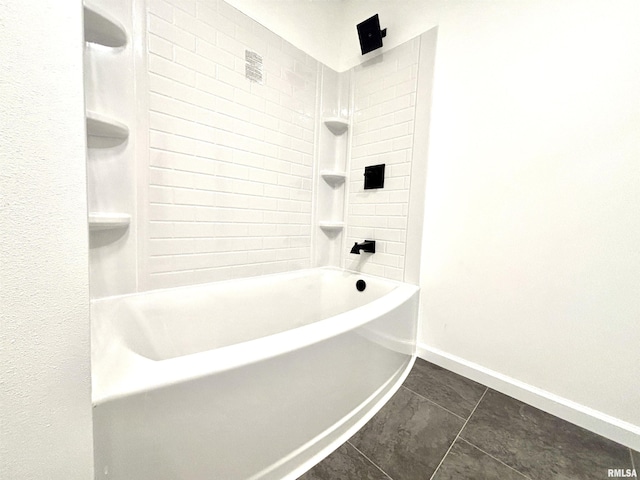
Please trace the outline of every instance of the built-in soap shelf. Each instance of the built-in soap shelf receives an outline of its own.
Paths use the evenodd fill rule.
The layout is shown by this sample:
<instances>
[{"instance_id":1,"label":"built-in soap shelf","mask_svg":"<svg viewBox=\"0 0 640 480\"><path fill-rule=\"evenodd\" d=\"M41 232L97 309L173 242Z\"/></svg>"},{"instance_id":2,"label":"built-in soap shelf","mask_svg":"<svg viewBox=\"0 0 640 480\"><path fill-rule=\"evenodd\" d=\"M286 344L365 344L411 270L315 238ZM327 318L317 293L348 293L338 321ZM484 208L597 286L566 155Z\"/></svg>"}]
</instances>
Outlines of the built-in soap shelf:
<instances>
[{"instance_id":1,"label":"built-in soap shelf","mask_svg":"<svg viewBox=\"0 0 640 480\"><path fill-rule=\"evenodd\" d=\"M319 227L324 231L328 233L335 233L340 231L343 230L344 226L344 222L343 222L342 222L321 221L320 223L319 221Z\"/></svg>"},{"instance_id":2,"label":"built-in soap shelf","mask_svg":"<svg viewBox=\"0 0 640 480\"><path fill-rule=\"evenodd\" d=\"M114 48L124 47L127 43L127 37L125 29L120 23L109 14L97 6L84 4L84 19L85 41L91 43Z\"/></svg>"},{"instance_id":3,"label":"built-in soap shelf","mask_svg":"<svg viewBox=\"0 0 640 480\"><path fill-rule=\"evenodd\" d=\"M87 111L86 114L87 136L91 136L104 137L125 140L129 135L129 130L126 125L114 119L97 113L92 111Z\"/></svg>"},{"instance_id":4,"label":"built-in soap shelf","mask_svg":"<svg viewBox=\"0 0 640 480\"><path fill-rule=\"evenodd\" d=\"M342 171L322 170L320 173L322 177L330 186L335 187L345 182L346 178L346 172Z\"/></svg>"},{"instance_id":5,"label":"built-in soap shelf","mask_svg":"<svg viewBox=\"0 0 640 480\"><path fill-rule=\"evenodd\" d=\"M344 190L338 188L346 182L347 176L345 171L338 170L333 168L319 170L320 176L328 186L330 186L333 192L328 191L325 193L327 205L334 205L329 209L336 209L335 205L339 205L344 196ZM329 150L335 151L337 144L343 145L343 141L338 141L337 137L343 135L348 129L348 119L343 117L324 117L323 122L328 129L334 136L327 139L330 145ZM319 221L318 225L323 232L331 239L337 237L339 233L343 231L345 225L343 221ZM345 162L340 158L344 156L345 152L339 152L337 158L326 157L331 163L340 165ZM330 218L335 216L335 212L326 211L324 214Z\"/></svg>"},{"instance_id":6,"label":"built-in soap shelf","mask_svg":"<svg viewBox=\"0 0 640 480\"><path fill-rule=\"evenodd\" d=\"M341 117L327 117L324 119L324 123L329 130L335 135L338 136L343 134L347 131L348 127L348 119Z\"/></svg>"},{"instance_id":7,"label":"built-in soap shelf","mask_svg":"<svg viewBox=\"0 0 640 480\"><path fill-rule=\"evenodd\" d=\"M121 228L126 228L130 225L131 218L129 214L121 213L107 213L93 212L89 214L89 225L90 231L96 231Z\"/></svg>"}]
</instances>

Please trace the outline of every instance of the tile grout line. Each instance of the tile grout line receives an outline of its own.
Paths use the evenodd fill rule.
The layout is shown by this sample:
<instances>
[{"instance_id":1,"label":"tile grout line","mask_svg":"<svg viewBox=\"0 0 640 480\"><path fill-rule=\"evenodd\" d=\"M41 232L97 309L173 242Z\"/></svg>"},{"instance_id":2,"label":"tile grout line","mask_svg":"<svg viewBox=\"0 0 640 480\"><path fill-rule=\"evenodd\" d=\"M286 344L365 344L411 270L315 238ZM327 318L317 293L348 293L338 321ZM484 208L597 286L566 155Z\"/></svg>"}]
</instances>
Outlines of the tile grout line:
<instances>
[{"instance_id":1,"label":"tile grout line","mask_svg":"<svg viewBox=\"0 0 640 480\"><path fill-rule=\"evenodd\" d=\"M380 467L354 445L353 445L348 439L346 443L347 443L352 447L361 455L373 465L390 480L393 480L391 476L390 476Z\"/></svg>"},{"instance_id":2,"label":"tile grout line","mask_svg":"<svg viewBox=\"0 0 640 480\"><path fill-rule=\"evenodd\" d=\"M484 397L490 388L486 387L485 391L479 400L467 419L462 426L460 430L454 439L438 465L431 476L429 480L433 480L439 469L443 463L445 459L451 450L462 432L473 415Z\"/></svg>"},{"instance_id":3,"label":"tile grout line","mask_svg":"<svg viewBox=\"0 0 640 480\"><path fill-rule=\"evenodd\" d=\"M463 430L461 430L457 438L459 438L466 443L470 445L491 458L500 463L519 474L528 479L531 480L531 478L523 473L512 467L508 465L499 459L488 453L469 441L463 437L459 437ZM482 397L478 402L478 403L469 417L469 420L479 405L482 399L489 390L491 388L487 387L486 388L485 392Z\"/></svg>"},{"instance_id":4,"label":"tile grout line","mask_svg":"<svg viewBox=\"0 0 640 480\"><path fill-rule=\"evenodd\" d=\"M465 418L451 411L434 401L418 393L403 385L402 384L402 388L404 388L410 392L440 408L451 414L464 421L466 420Z\"/></svg>"},{"instance_id":5,"label":"tile grout line","mask_svg":"<svg viewBox=\"0 0 640 480\"><path fill-rule=\"evenodd\" d=\"M504 462L485 451L480 448L474 444L462 437L460 437L460 439L474 448L498 462L519 474L520 475L529 480L531 480L531 478L523 473L505 463Z\"/></svg>"}]
</instances>

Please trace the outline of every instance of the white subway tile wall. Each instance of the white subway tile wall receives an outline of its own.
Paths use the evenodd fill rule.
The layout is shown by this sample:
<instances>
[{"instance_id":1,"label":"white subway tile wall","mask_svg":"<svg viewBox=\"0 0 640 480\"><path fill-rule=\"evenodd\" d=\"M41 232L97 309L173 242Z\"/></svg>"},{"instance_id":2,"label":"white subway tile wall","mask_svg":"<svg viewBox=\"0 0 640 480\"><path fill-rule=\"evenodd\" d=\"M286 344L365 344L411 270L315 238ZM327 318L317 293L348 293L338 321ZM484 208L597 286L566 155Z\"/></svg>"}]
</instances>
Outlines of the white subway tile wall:
<instances>
[{"instance_id":1,"label":"white subway tile wall","mask_svg":"<svg viewBox=\"0 0 640 480\"><path fill-rule=\"evenodd\" d=\"M148 0L149 81L150 85L149 233L148 244L148 288L160 288L293 270L310 266L313 157L318 62L221 0ZM245 77L245 50L257 53L263 60L263 82L255 83Z\"/></svg>"},{"instance_id":2,"label":"white subway tile wall","mask_svg":"<svg viewBox=\"0 0 640 480\"><path fill-rule=\"evenodd\" d=\"M376 253L356 255L345 253L345 268L401 281L404 276L404 270L413 139L419 50L419 39L414 39L360 66L354 68L354 108L352 124L351 162L347 217L347 239L348 249L355 242L361 242L366 239L376 240ZM384 189L364 190L364 167L386 163Z\"/></svg>"}]
</instances>

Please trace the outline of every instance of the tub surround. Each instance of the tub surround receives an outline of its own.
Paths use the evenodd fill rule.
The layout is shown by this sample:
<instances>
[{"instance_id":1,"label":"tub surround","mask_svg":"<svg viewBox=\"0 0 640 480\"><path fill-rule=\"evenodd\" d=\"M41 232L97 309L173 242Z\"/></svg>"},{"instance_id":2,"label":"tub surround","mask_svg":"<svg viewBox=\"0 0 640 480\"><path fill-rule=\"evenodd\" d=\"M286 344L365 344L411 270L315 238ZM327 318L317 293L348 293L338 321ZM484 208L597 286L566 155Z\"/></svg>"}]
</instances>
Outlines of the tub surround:
<instances>
[{"instance_id":1,"label":"tub surround","mask_svg":"<svg viewBox=\"0 0 640 480\"><path fill-rule=\"evenodd\" d=\"M420 39L416 38L388 52L353 69L353 102L352 139L350 155L350 180L348 186L348 202L346 224L345 252L349 251L351 245L364 239L378 240L377 253L366 260L349 255L344 255L342 265L346 268L397 280L404 280L412 169L413 165L414 121L415 116L418 70L420 55ZM384 189L365 189L363 178L364 168L385 163ZM415 232L418 237L422 232Z\"/></svg>"},{"instance_id":2,"label":"tub surround","mask_svg":"<svg viewBox=\"0 0 640 480\"><path fill-rule=\"evenodd\" d=\"M179 0L149 0L147 13L149 52L148 72L150 149L148 155L148 199L141 207L149 227L145 241L147 254L140 258L142 290L193 284L307 268L311 266L314 139L317 113L318 62L223 1L194 1L188 5ZM258 54L262 59L262 82L255 82L245 76L246 52Z\"/></svg>"},{"instance_id":3,"label":"tub surround","mask_svg":"<svg viewBox=\"0 0 640 480\"><path fill-rule=\"evenodd\" d=\"M133 292L138 289L138 277L136 269L139 218L136 206L136 148L137 138L135 75L135 42L131 0L119 0L106 3L95 0L84 0L84 32L85 36L84 63L84 87L86 108L88 217L90 249L90 281L92 299Z\"/></svg>"},{"instance_id":4,"label":"tub surround","mask_svg":"<svg viewBox=\"0 0 640 480\"><path fill-rule=\"evenodd\" d=\"M112 221L95 222L92 232L92 298L324 266L335 266L403 281L404 275L412 161L411 147L419 51L417 39L387 53L370 64L338 74L223 1L150 0L145 7L121 0L99 16L116 32L123 28L125 44L116 36L97 48L88 43L86 78L88 117L90 125L108 125L100 130L120 140L105 143L103 134L91 134L89 154L89 202L95 219L111 215ZM362 171L373 164L386 164L385 189L362 194ZM347 255L351 244L364 238L379 240L377 256L355 262ZM261 81L246 78L246 59L249 52L262 58ZM102 90L107 74L118 78ZM107 122L94 121L95 114ZM114 109L123 102L127 108ZM130 101L134 92L139 101Z\"/></svg>"},{"instance_id":5,"label":"tub surround","mask_svg":"<svg viewBox=\"0 0 640 480\"><path fill-rule=\"evenodd\" d=\"M350 96L352 89L352 81L350 72L337 73L325 65L322 65L320 71L319 101L321 114L321 120L316 130L315 175L314 189L315 193L314 218L316 225L314 243L314 266L340 266L343 255L343 245L345 222L346 193L348 177L347 171L348 167L351 131L350 124Z\"/></svg>"}]
</instances>

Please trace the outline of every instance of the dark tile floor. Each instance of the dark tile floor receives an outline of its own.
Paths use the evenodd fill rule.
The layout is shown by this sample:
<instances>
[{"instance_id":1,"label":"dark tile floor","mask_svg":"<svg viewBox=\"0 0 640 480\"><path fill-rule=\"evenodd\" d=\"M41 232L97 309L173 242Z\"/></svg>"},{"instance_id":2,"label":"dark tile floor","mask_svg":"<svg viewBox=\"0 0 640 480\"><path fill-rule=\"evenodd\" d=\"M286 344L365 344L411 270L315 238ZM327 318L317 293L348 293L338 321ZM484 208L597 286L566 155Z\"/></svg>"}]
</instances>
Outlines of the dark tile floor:
<instances>
[{"instance_id":1,"label":"dark tile floor","mask_svg":"<svg viewBox=\"0 0 640 480\"><path fill-rule=\"evenodd\" d=\"M599 480L608 478L608 469L627 469L640 468L640 453L602 437L428 362L419 358L402 387L372 420L332 454L302 476L299 480L466 480L520 480L524 479Z\"/></svg>"}]
</instances>

